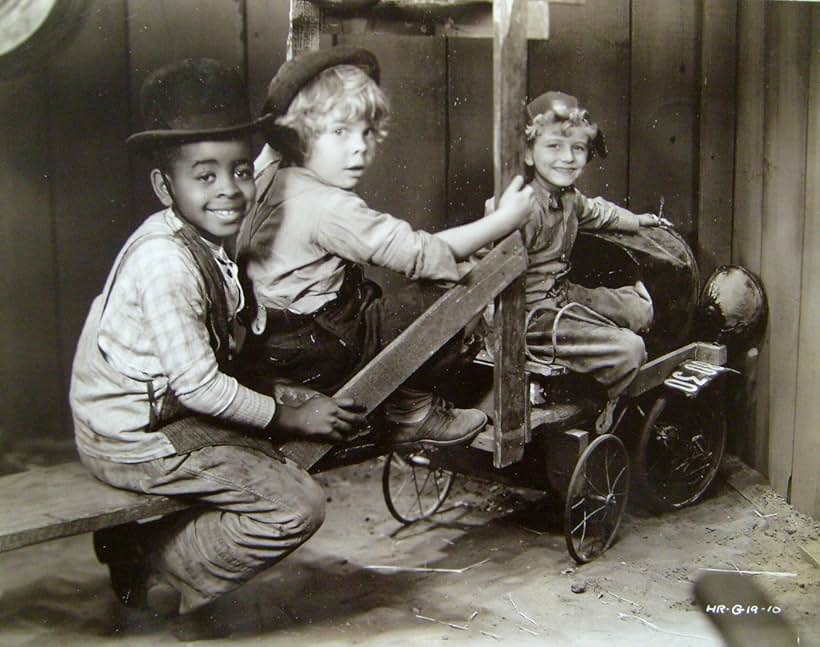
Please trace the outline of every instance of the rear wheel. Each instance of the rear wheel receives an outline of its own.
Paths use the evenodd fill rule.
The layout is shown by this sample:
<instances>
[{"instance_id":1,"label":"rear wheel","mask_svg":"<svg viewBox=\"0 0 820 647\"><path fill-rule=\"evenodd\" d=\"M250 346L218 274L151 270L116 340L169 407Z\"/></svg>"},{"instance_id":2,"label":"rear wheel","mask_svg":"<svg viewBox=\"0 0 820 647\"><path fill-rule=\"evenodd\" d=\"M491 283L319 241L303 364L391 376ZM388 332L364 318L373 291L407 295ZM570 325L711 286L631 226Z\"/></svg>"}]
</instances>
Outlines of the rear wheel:
<instances>
[{"instance_id":1,"label":"rear wheel","mask_svg":"<svg viewBox=\"0 0 820 647\"><path fill-rule=\"evenodd\" d=\"M629 490L630 474L629 458L623 442L613 434L605 434L595 439L582 454L576 465L569 483L565 506L564 523L565 538L569 553L579 564L590 562L609 548L616 536L626 505Z\"/></svg>"},{"instance_id":2,"label":"rear wheel","mask_svg":"<svg viewBox=\"0 0 820 647\"><path fill-rule=\"evenodd\" d=\"M653 403L641 427L635 460L636 478L643 497L654 510L661 512L679 509L698 502L704 495L716 477L725 449L727 431L724 407L720 398L720 390L702 394L695 400L673 394L662 394Z\"/></svg>"},{"instance_id":3,"label":"rear wheel","mask_svg":"<svg viewBox=\"0 0 820 647\"><path fill-rule=\"evenodd\" d=\"M427 450L420 449L415 451L393 452L386 457L382 478L383 495L389 511L396 520L406 524L429 518L438 511L450 492L455 475L450 471L432 466Z\"/></svg>"}]
</instances>

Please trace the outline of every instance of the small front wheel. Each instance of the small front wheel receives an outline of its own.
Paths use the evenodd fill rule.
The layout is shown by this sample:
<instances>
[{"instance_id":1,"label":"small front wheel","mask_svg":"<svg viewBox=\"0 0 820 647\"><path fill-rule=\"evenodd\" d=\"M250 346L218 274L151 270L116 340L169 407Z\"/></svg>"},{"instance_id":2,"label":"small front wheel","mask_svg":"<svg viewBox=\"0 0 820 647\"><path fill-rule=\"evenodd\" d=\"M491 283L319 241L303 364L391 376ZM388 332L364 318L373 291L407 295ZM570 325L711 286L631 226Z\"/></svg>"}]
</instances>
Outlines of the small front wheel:
<instances>
[{"instance_id":1,"label":"small front wheel","mask_svg":"<svg viewBox=\"0 0 820 647\"><path fill-rule=\"evenodd\" d=\"M630 470L628 454L622 440L611 434L604 434L595 439L582 454L574 469L567 492L564 519L564 531L568 552L579 565L592 561L609 548L614 540L626 506L630 482Z\"/></svg>"},{"instance_id":2,"label":"small front wheel","mask_svg":"<svg viewBox=\"0 0 820 647\"><path fill-rule=\"evenodd\" d=\"M382 485L385 502L392 516L401 523L408 524L428 518L437 512L449 494L454 480L453 472L432 466L427 450L420 449L412 451L393 452L386 456L382 477Z\"/></svg>"}]
</instances>

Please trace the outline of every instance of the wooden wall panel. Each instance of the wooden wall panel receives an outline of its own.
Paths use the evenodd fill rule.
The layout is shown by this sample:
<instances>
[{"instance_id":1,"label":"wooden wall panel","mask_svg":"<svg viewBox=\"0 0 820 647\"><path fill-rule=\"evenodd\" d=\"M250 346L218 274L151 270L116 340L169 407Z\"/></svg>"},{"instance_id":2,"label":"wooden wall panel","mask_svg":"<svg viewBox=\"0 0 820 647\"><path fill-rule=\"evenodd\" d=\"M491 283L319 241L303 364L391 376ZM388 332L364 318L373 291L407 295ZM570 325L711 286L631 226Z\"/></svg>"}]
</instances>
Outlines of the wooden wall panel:
<instances>
[{"instance_id":1,"label":"wooden wall panel","mask_svg":"<svg viewBox=\"0 0 820 647\"><path fill-rule=\"evenodd\" d=\"M697 231L699 266L705 278L715 267L729 262L731 258L731 229L733 198L731 187L734 165L736 60L737 0L702 0L700 29L701 49L700 74L700 125L699 134Z\"/></svg>"},{"instance_id":2,"label":"wooden wall panel","mask_svg":"<svg viewBox=\"0 0 820 647\"><path fill-rule=\"evenodd\" d=\"M54 221L57 267L57 302L59 309L62 374L68 379L76 344L91 301L100 291L117 250L132 229L130 197L130 167L124 141L128 134L129 120L125 0L94 0L90 5L85 22L74 40L49 67L50 140L60 144L53 156L51 182L55 206ZM70 430L68 415L65 426Z\"/></svg>"},{"instance_id":3,"label":"wooden wall panel","mask_svg":"<svg viewBox=\"0 0 820 647\"><path fill-rule=\"evenodd\" d=\"M447 225L454 226L475 220L483 215L485 200L493 195L492 86L493 51L491 38L447 38L448 128L449 132L447 156Z\"/></svg>"},{"instance_id":4,"label":"wooden wall panel","mask_svg":"<svg viewBox=\"0 0 820 647\"><path fill-rule=\"evenodd\" d=\"M766 13L765 4L757 0L741 0L738 5L737 100L737 132L735 148L732 243L732 262L743 265L760 276L762 263L763 202L765 97L764 85ZM745 368L743 394L739 395L732 408L736 413L730 421L732 450L751 466L764 473L768 471L768 344L761 348L757 360Z\"/></svg>"},{"instance_id":5,"label":"wooden wall panel","mask_svg":"<svg viewBox=\"0 0 820 647\"><path fill-rule=\"evenodd\" d=\"M254 115L258 115L264 102L268 85L274 74L286 58L286 45L288 30L288 2L273 2L266 0L246 0L246 25L245 34L247 41L247 74L251 108Z\"/></svg>"},{"instance_id":6,"label":"wooden wall panel","mask_svg":"<svg viewBox=\"0 0 820 647\"><path fill-rule=\"evenodd\" d=\"M146 76L162 65L187 57L211 57L235 66L244 73L245 69L244 20L245 4L243 0L128 0L128 29L132 131L142 128L139 110L139 89ZM134 223L140 223L146 216L161 207L150 188L147 176L151 166L144 159L133 156L133 171Z\"/></svg>"},{"instance_id":7,"label":"wooden wall panel","mask_svg":"<svg viewBox=\"0 0 820 647\"><path fill-rule=\"evenodd\" d=\"M809 92L807 135L805 221L802 250L803 258L798 346L799 350L795 415L795 437L791 502L800 510L820 520L820 433L817 428L820 417L820 399L816 396L820 380L820 264L820 187L817 182L820 177L820 4L811 8Z\"/></svg>"},{"instance_id":8,"label":"wooden wall panel","mask_svg":"<svg viewBox=\"0 0 820 647\"><path fill-rule=\"evenodd\" d=\"M56 436L60 433L66 385L61 376L57 318L55 248L49 162L54 144L49 140L47 92L47 78L43 71L0 82L0 214L0 324L2 332L0 351L0 437L20 440L40 436Z\"/></svg>"},{"instance_id":9,"label":"wooden wall panel","mask_svg":"<svg viewBox=\"0 0 820 647\"><path fill-rule=\"evenodd\" d=\"M533 98L548 90L560 90L575 95L603 129L610 153L605 160L596 158L588 165L579 181L579 187L590 196L600 195L625 207L629 201L628 170L629 152L629 51L629 0L588 0L582 4L550 4L550 38L545 41L531 41L529 49L529 97Z\"/></svg>"},{"instance_id":10,"label":"wooden wall panel","mask_svg":"<svg viewBox=\"0 0 820 647\"><path fill-rule=\"evenodd\" d=\"M678 2L658 2L654 0L632 0L631 21L632 31L629 173L630 208L637 211L657 211L660 195L665 197L664 215L675 223L677 229L691 239L696 229L697 218L695 189L697 178L697 162L698 54L698 8L696 0L682 0Z\"/></svg>"},{"instance_id":11,"label":"wooden wall panel","mask_svg":"<svg viewBox=\"0 0 820 647\"><path fill-rule=\"evenodd\" d=\"M764 181L762 247L762 275L769 295L771 311L769 343L769 479L775 491L788 495L793 460L800 303L800 288L805 200L805 177L810 28L811 4L774 2L767 6L766 118L764 132Z\"/></svg>"}]
</instances>

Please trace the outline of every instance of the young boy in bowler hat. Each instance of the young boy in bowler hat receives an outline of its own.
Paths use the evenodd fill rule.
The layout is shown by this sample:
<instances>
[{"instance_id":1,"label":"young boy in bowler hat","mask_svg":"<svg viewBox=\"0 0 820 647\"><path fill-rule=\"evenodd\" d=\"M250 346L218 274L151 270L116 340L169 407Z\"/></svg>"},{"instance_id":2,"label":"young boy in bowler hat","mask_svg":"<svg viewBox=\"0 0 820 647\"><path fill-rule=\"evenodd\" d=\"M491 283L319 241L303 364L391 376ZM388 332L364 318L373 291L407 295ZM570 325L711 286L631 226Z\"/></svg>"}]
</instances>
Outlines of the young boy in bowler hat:
<instances>
[{"instance_id":1,"label":"young boy in bowler hat","mask_svg":"<svg viewBox=\"0 0 820 647\"><path fill-rule=\"evenodd\" d=\"M536 205L523 230L529 261L526 292L527 314L527 349L531 359L562 365L576 372L589 373L606 388L608 400L596 423L597 432L610 429L617 398L627 387L646 358L644 343L639 333L650 326L654 315L651 298L642 282L616 289L601 287L590 289L569 281L566 277L570 270L570 255L579 229L602 229L635 232L641 227L657 227L663 220L653 214L635 214L601 198L588 199L574 184L594 154L605 158L607 153L603 133L575 97L561 92L550 91L541 95L526 106L527 117L525 162L531 172Z\"/></svg>"},{"instance_id":2,"label":"young boy in bowler hat","mask_svg":"<svg viewBox=\"0 0 820 647\"><path fill-rule=\"evenodd\" d=\"M240 265L245 269L256 303L253 334L245 344L241 360L263 382L267 373L282 374L325 393L333 393L401 332L441 295L442 288L431 285L433 281L456 281L462 276L456 262L523 225L531 207L531 192L518 177L500 199L498 210L481 220L434 234L414 229L405 221L368 207L354 190L374 158L378 143L384 138L389 111L387 99L379 86L379 65L374 55L367 50L337 47L307 53L282 65L270 84L264 113L275 119L275 126L265 129L268 143L282 154L282 161L254 214L242 225L237 248ZM445 446L469 442L486 425L486 415L479 410L455 408L432 392L449 371L458 370L461 336L390 396L384 408L386 434L380 441L394 448L422 443ZM414 282L400 295L382 294L378 285L361 277L364 263L403 273Z\"/></svg>"},{"instance_id":3,"label":"young boy in bowler hat","mask_svg":"<svg viewBox=\"0 0 820 647\"><path fill-rule=\"evenodd\" d=\"M324 494L311 476L278 453L268 437L289 433L338 442L364 420L352 402L305 391L287 404L245 387L227 372L233 349L232 320L245 301L236 270L222 243L236 232L256 197L249 135L257 125L250 118L244 86L237 72L212 59L188 59L156 70L142 85L141 104L146 129L128 138L130 149L154 155L156 166L150 173L151 186L165 208L147 218L126 242L86 320L73 364L70 394L77 447L82 461L96 477L118 488L187 499L196 506L148 523L133 523L95 532L94 543L98 558L109 566L113 588L124 605L145 608L149 586L159 578L182 594L173 630L183 640L216 631L212 602L280 560L310 538L324 520Z\"/></svg>"}]
</instances>

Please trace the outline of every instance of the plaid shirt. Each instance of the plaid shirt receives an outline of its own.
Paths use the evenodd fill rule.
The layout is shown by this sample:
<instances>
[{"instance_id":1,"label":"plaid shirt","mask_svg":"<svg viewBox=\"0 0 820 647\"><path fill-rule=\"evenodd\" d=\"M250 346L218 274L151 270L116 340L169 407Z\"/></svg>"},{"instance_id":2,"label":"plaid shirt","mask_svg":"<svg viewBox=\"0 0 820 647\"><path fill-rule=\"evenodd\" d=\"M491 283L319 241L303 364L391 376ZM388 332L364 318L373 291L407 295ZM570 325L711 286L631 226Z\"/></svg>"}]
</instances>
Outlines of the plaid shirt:
<instances>
[{"instance_id":1,"label":"plaid shirt","mask_svg":"<svg viewBox=\"0 0 820 647\"><path fill-rule=\"evenodd\" d=\"M111 460L146 460L168 454L168 447L154 441L155 434L145 434L150 410L147 385L151 383L158 401L171 389L183 406L194 412L261 428L269 424L275 410L274 399L249 390L220 370L210 344L207 324L207 292L205 282L189 251L173 234L182 224L169 209L149 217L130 239L117 261L98 305L103 309L95 335L87 321L85 334L94 335L96 339L80 343L72 372L72 410L84 430L117 441L133 443L128 450L116 443L102 451L98 441L78 431L78 445ZM229 311L235 314L244 302L235 267L221 247L210 246L228 286L226 295ZM83 447L82 437L89 442Z\"/></svg>"}]
</instances>

